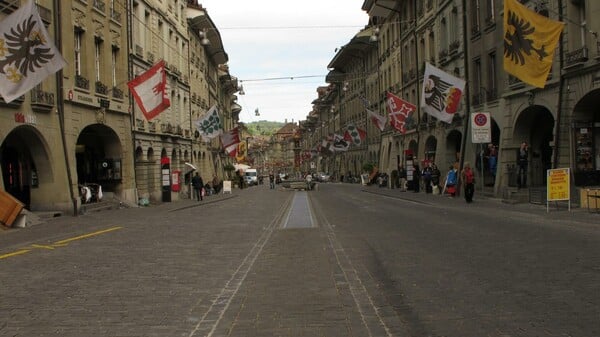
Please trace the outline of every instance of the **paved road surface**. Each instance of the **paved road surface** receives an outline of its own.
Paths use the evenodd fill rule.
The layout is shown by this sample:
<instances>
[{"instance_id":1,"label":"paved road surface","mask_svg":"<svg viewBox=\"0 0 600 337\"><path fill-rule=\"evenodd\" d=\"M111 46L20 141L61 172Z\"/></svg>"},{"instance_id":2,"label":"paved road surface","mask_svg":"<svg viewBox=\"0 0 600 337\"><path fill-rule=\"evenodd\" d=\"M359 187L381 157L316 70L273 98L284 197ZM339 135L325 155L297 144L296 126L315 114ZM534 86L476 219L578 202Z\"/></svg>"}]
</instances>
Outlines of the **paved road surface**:
<instances>
[{"instance_id":1,"label":"paved road surface","mask_svg":"<svg viewBox=\"0 0 600 337\"><path fill-rule=\"evenodd\" d=\"M463 200L346 184L323 184L318 191L296 192L257 186L197 202L187 200L144 208L100 212L78 217L62 217L38 226L1 232L0 244L0 336L440 336L600 336L600 223L598 215L578 211L554 210L548 215L543 207L528 205L513 206L475 197L475 203L467 206Z\"/></svg>"}]
</instances>

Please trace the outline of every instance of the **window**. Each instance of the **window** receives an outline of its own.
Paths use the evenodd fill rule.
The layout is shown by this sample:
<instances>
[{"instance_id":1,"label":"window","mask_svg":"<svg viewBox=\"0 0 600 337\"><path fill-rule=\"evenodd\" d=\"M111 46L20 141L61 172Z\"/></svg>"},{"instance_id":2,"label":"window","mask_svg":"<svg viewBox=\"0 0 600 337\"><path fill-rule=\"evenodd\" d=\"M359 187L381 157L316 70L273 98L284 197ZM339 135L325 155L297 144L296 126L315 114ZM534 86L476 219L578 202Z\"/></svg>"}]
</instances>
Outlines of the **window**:
<instances>
[{"instance_id":1,"label":"window","mask_svg":"<svg viewBox=\"0 0 600 337\"><path fill-rule=\"evenodd\" d=\"M585 1L580 1L580 3L578 7L579 16L580 28L581 26L580 31L581 45L584 46L586 45L585 40L586 42L587 27L586 14Z\"/></svg>"},{"instance_id":2,"label":"window","mask_svg":"<svg viewBox=\"0 0 600 337\"><path fill-rule=\"evenodd\" d=\"M489 24L493 24L495 19L495 0L487 0L486 13L486 19Z\"/></svg>"},{"instance_id":3,"label":"window","mask_svg":"<svg viewBox=\"0 0 600 337\"><path fill-rule=\"evenodd\" d=\"M496 98L497 68L496 63L496 53L495 51L488 54L488 81L487 86L488 84L487 90L489 94L488 100L492 100Z\"/></svg>"},{"instance_id":4,"label":"window","mask_svg":"<svg viewBox=\"0 0 600 337\"><path fill-rule=\"evenodd\" d=\"M112 48L111 62L112 72L111 70L112 83L111 83L113 88L117 86L117 68L119 64L118 59L119 50L118 47L114 46Z\"/></svg>"},{"instance_id":5,"label":"window","mask_svg":"<svg viewBox=\"0 0 600 337\"><path fill-rule=\"evenodd\" d=\"M102 40L96 37L95 42L95 65L96 81L101 81L102 61Z\"/></svg>"},{"instance_id":6,"label":"window","mask_svg":"<svg viewBox=\"0 0 600 337\"><path fill-rule=\"evenodd\" d=\"M479 33L481 27L480 8L480 0L471 0L471 26L473 35Z\"/></svg>"},{"instance_id":7,"label":"window","mask_svg":"<svg viewBox=\"0 0 600 337\"><path fill-rule=\"evenodd\" d=\"M81 55L82 49L81 51L82 44L81 44L83 32L80 30L76 28L75 32L74 33L74 57L75 75L77 75L81 76Z\"/></svg>"},{"instance_id":8,"label":"window","mask_svg":"<svg viewBox=\"0 0 600 337\"><path fill-rule=\"evenodd\" d=\"M435 36L434 32L430 32L429 37L429 59L430 63L434 63L435 61Z\"/></svg>"}]
</instances>

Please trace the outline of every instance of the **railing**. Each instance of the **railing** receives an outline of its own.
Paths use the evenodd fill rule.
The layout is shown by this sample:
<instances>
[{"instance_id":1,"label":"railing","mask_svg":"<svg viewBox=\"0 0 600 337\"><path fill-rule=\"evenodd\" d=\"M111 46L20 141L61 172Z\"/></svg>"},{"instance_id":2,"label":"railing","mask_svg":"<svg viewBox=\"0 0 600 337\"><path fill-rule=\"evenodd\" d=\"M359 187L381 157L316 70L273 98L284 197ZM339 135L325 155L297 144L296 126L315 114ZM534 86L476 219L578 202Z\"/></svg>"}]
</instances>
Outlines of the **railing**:
<instances>
[{"instance_id":1,"label":"railing","mask_svg":"<svg viewBox=\"0 0 600 337\"><path fill-rule=\"evenodd\" d=\"M108 93L108 87L100 81L96 81L95 84L95 92L98 94L107 95Z\"/></svg>"},{"instance_id":2,"label":"railing","mask_svg":"<svg viewBox=\"0 0 600 337\"><path fill-rule=\"evenodd\" d=\"M54 107L55 101L54 93L47 92L39 89L33 88L30 93L32 109L36 111L51 112L52 108Z\"/></svg>"},{"instance_id":3,"label":"railing","mask_svg":"<svg viewBox=\"0 0 600 337\"><path fill-rule=\"evenodd\" d=\"M144 131L145 129L145 121L142 119L138 119L140 118L136 119L136 127L138 131Z\"/></svg>"},{"instance_id":4,"label":"railing","mask_svg":"<svg viewBox=\"0 0 600 337\"><path fill-rule=\"evenodd\" d=\"M113 98L122 99L124 98L124 94L123 90L120 89L116 87L113 87L112 90L112 96Z\"/></svg>"},{"instance_id":5,"label":"railing","mask_svg":"<svg viewBox=\"0 0 600 337\"><path fill-rule=\"evenodd\" d=\"M459 47L460 45L460 43L457 39L449 44L449 54L453 54L457 52L458 52Z\"/></svg>"},{"instance_id":6,"label":"railing","mask_svg":"<svg viewBox=\"0 0 600 337\"><path fill-rule=\"evenodd\" d=\"M80 75L75 75L75 87L87 90L89 90L89 80Z\"/></svg>"},{"instance_id":7,"label":"railing","mask_svg":"<svg viewBox=\"0 0 600 337\"><path fill-rule=\"evenodd\" d=\"M578 49L571 52L566 53L565 58L566 58L565 62L567 67L568 66L575 64L584 62L588 60L588 48L584 46L584 47Z\"/></svg>"}]
</instances>

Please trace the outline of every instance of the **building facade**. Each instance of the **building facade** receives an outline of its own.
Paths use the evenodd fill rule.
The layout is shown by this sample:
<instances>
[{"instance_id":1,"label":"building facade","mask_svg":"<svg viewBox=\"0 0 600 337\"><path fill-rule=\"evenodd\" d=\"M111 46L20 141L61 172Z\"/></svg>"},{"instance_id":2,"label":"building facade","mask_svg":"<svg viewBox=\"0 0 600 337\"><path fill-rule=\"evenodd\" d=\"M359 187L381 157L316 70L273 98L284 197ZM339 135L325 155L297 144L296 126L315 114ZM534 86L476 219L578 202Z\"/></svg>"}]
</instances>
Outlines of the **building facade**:
<instances>
[{"instance_id":1,"label":"building facade","mask_svg":"<svg viewBox=\"0 0 600 337\"><path fill-rule=\"evenodd\" d=\"M331 71L326 80L335 88L344 88L331 101L320 95L307 119L300 124L308 141L303 141L306 150L325 137L311 130L337 122L329 133L341 133L348 122L367 121L368 137L367 145L352 148L346 154L352 161L342 160L339 167L345 169L372 162L387 174L414 158L421 167L430 162L436 163L444 176L450 167L469 162L477 168L479 185L488 193L505 197L516 190L516 152L522 141L529 144L530 152L527 176L528 189L519 191L533 200L537 194L545 198L546 172L548 168L570 168L573 179L572 199L577 200L586 187L600 185L599 113L591 107L597 102L600 45L597 39L600 24L590 19L600 9L600 4L587 0L519 1L534 11L553 20L563 21L565 25L545 88L532 87L503 71L504 42L503 19L504 1L486 0L365 0L362 7L369 15L368 25L339 50L328 66ZM442 122L419 109L424 71L426 62L467 82L460 105L451 123ZM364 107L352 104L357 96L363 96L367 108L387 117L385 95L389 92L419 107L407 124L407 131L403 134L388 126L380 133L368 119ZM470 115L478 112L488 112L491 119L490 143L474 143L471 138ZM339 122L324 109L323 104L340 107ZM490 156L497 156L497 166L490 165ZM376 47L371 49L366 46L374 43Z\"/></svg>"},{"instance_id":2,"label":"building facade","mask_svg":"<svg viewBox=\"0 0 600 337\"><path fill-rule=\"evenodd\" d=\"M224 129L228 130L236 125L240 107L235 103L233 94L238 91L237 79L230 75L225 52L217 28L197 1L116 0L112 1L42 1L35 1L44 24L67 62L66 66L54 76L50 76L28 93L10 103L0 102L0 157L2 177L0 186L34 211L52 211L79 212L82 205L82 186L91 187L94 192L93 199L98 200L100 188L104 198L112 198L135 205L141 197L153 201L169 201L188 196L185 178L193 169L201 172L205 180L210 181L214 175L223 176L223 162L229 160L222 154L218 138L206 143L199 137L194 124L213 105L218 107ZM127 90L127 82L146 71L160 60L165 60L171 106L157 117L147 121ZM10 1L1 1L6 16L21 6ZM165 162L169 164L170 174L162 176Z\"/></svg>"}]
</instances>

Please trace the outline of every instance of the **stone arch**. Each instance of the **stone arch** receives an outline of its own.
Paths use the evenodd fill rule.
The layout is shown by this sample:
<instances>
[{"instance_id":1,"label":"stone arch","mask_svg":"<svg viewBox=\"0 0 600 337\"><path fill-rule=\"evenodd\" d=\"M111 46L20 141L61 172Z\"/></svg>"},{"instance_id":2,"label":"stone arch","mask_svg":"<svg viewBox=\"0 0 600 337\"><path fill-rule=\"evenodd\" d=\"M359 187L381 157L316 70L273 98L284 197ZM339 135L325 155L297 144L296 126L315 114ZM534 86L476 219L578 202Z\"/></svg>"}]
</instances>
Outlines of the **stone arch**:
<instances>
[{"instance_id":1,"label":"stone arch","mask_svg":"<svg viewBox=\"0 0 600 337\"><path fill-rule=\"evenodd\" d=\"M53 158L51 149L44 137L35 127L28 125L23 125L15 128L5 138L0 146L0 162L3 182L5 190L14 197L22 202L29 209L36 208L37 205L32 205L32 187L37 187L42 189L46 186L50 186L55 182L54 171L51 158ZM36 199L34 195L33 200Z\"/></svg>"},{"instance_id":2,"label":"stone arch","mask_svg":"<svg viewBox=\"0 0 600 337\"><path fill-rule=\"evenodd\" d=\"M553 150L552 146L555 122L553 114L545 107L540 105L530 105L520 112L515 120L512 139L516 142L515 147L522 142L527 142L529 145L529 150L528 185L534 186L545 186L546 180L546 170L552 167L552 160ZM512 160L516 161L516 153ZM507 159L511 159L509 153Z\"/></svg>"}]
</instances>

